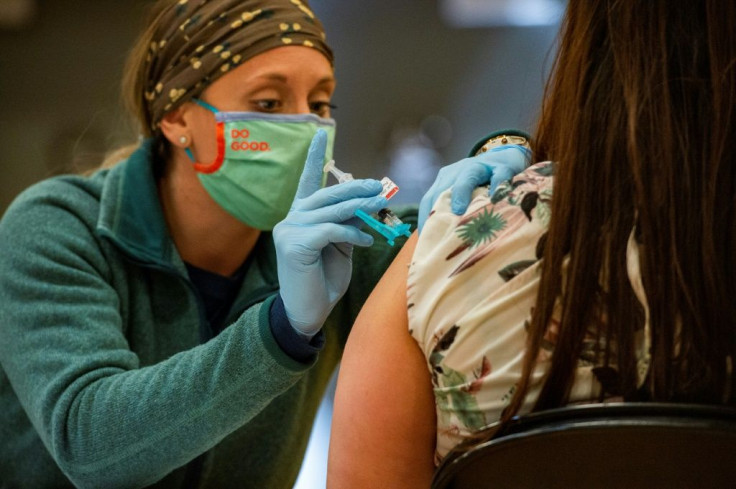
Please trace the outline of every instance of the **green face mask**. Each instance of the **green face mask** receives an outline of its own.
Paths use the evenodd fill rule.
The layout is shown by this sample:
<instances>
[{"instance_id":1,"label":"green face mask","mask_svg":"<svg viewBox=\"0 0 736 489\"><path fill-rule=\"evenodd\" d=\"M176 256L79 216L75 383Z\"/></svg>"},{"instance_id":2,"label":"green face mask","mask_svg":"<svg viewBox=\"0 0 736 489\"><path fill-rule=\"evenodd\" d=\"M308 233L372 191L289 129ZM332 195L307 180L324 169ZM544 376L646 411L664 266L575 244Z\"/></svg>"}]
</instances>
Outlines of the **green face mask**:
<instances>
[{"instance_id":1,"label":"green face mask","mask_svg":"<svg viewBox=\"0 0 736 489\"><path fill-rule=\"evenodd\" d=\"M199 100L194 101L215 113L218 153L215 161L209 164L195 163L194 167L201 182L211 197L224 209L243 223L260 230L272 230L275 225L286 217L294 198L312 138L321 127L328 133L328 141L325 162L332 159L336 121L311 114L269 114L253 112L222 112ZM194 161L193 155L188 151L190 158Z\"/></svg>"}]
</instances>

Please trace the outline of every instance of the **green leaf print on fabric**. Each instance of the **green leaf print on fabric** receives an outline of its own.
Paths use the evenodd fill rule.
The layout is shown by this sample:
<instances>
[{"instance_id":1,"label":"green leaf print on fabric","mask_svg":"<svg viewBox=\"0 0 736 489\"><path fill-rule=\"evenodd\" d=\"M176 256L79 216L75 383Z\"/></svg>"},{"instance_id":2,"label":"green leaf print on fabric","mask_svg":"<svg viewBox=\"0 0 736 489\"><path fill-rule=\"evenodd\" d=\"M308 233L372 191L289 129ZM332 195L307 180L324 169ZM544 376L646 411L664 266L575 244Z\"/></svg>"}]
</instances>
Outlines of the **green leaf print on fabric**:
<instances>
[{"instance_id":1,"label":"green leaf print on fabric","mask_svg":"<svg viewBox=\"0 0 736 489\"><path fill-rule=\"evenodd\" d=\"M556 165L552 162L547 162L544 164L539 164L529 170L530 174L527 176L530 178L524 178L524 176L517 176L512 180L501 183L491 197L491 203L495 204L505 199L511 195L518 186L528 183L530 179L535 181L535 177L545 177L554 176L556 169ZM509 202L513 205L519 205L512 197Z\"/></svg>"},{"instance_id":2,"label":"green leaf print on fabric","mask_svg":"<svg viewBox=\"0 0 736 489\"><path fill-rule=\"evenodd\" d=\"M498 233L506 226L506 222L501 215L489 210L486 208L483 212L464 225L458 228L456 232L464 242L466 246L472 248L495 238Z\"/></svg>"},{"instance_id":3,"label":"green leaf print on fabric","mask_svg":"<svg viewBox=\"0 0 736 489\"><path fill-rule=\"evenodd\" d=\"M430 355L428 360L431 368L432 382L435 387L439 387L439 381L438 376L443 373L442 361L444 360L444 355L438 352L433 351Z\"/></svg>"},{"instance_id":4,"label":"green leaf print on fabric","mask_svg":"<svg viewBox=\"0 0 736 489\"><path fill-rule=\"evenodd\" d=\"M556 164L553 162L548 162L545 164L536 166L536 168L534 168L534 172L539 176L546 177L554 175L556 170Z\"/></svg>"},{"instance_id":5,"label":"green leaf print on fabric","mask_svg":"<svg viewBox=\"0 0 736 489\"><path fill-rule=\"evenodd\" d=\"M515 233L534 221L535 226L547 227L549 220L552 191L550 178L541 175L551 172L553 165L543 163L539 172L533 167L516 177L512 182L499 185L498 189L491 198L491 202L463 216L456 225L456 235L461 243L446 256L445 260L452 260L462 255L462 260L449 276L452 277L470 268L483 259L495 249L504 247L509 240L514 240ZM532 232L539 230L532 228Z\"/></svg>"},{"instance_id":6,"label":"green leaf print on fabric","mask_svg":"<svg viewBox=\"0 0 736 489\"><path fill-rule=\"evenodd\" d=\"M453 422L451 418L450 405L450 397L443 391L434 388L434 394L439 426L451 426Z\"/></svg>"},{"instance_id":7,"label":"green leaf print on fabric","mask_svg":"<svg viewBox=\"0 0 736 489\"><path fill-rule=\"evenodd\" d=\"M551 208L550 206L553 193L552 190L546 189L539 193L538 204L535 209L535 215L536 219L540 221L541 225L548 228L551 215Z\"/></svg>"},{"instance_id":8,"label":"green leaf print on fabric","mask_svg":"<svg viewBox=\"0 0 736 489\"><path fill-rule=\"evenodd\" d=\"M485 418L479 407L474 394L478 390L474 388L479 376L485 376L491 371L490 363L484 358L480 369L472 382L468 382L467 377L444 364L445 356L442 352L446 351L453 345L460 329L458 325L454 325L437 337L437 343L431 351L428 360L431 370L438 415L442 425L450 425L454 423L453 415L460 424L472 430L476 430L485 426Z\"/></svg>"},{"instance_id":9,"label":"green leaf print on fabric","mask_svg":"<svg viewBox=\"0 0 736 489\"><path fill-rule=\"evenodd\" d=\"M443 372L439 377L441 388L435 390L435 397L438 402L438 406L443 405L450 415L456 417L460 424L472 431L476 431L486 426L484 413L480 410L475 396L461 387L467 384L467 379L463 374L452 369L446 366L442 367Z\"/></svg>"}]
</instances>

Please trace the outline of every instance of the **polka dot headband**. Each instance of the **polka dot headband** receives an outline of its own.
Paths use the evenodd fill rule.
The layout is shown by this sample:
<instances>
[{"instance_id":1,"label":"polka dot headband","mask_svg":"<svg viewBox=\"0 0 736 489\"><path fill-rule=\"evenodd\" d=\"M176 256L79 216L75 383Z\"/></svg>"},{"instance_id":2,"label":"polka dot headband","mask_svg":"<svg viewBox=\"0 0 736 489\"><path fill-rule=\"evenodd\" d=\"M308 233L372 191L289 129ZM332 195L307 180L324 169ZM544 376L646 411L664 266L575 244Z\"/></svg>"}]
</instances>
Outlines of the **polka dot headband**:
<instances>
[{"instance_id":1,"label":"polka dot headband","mask_svg":"<svg viewBox=\"0 0 736 489\"><path fill-rule=\"evenodd\" d=\"M147 86L144 96L152 125L151 130L156 131L164 114L197 96L213 82L243 62L267 50L282 46L297 45L311 47L323 53L332 64L333 54L326 42L322 25L304 0L177 0L159 19L159 30L150 46L147 61Z\"/></svg>"}]
</instances>

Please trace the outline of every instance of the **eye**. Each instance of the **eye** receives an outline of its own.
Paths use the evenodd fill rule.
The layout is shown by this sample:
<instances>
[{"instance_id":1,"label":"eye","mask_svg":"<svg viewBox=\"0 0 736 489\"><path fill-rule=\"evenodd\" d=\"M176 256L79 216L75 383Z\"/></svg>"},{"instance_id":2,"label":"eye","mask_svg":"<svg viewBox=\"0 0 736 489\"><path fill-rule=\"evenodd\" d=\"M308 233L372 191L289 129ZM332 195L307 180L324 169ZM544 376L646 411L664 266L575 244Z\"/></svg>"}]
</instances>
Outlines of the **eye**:
<instances>
[{"instance_id":1,"label":"eye","mask_svg":"<svg viewBox=\"0 0 736 489\"><path fill-rule=\"evenodd\" d=\"M262 99L253 101L254 107L255 105L257 111L264 112L273 112L277 111L281 108L281 104L279 100L273 99Z\"/></svg>"},{"instance_id":2,"label":"eye","mask_svg":"<svg viewBox=\"0 0 736 489\"><path fill-rule=\"evenodd\" d=\"M337 109L337 106L330 103L326 101L319 101L310 103L310 108L311 112L322 117L329 117L331 110Z\"/></svg>"}]
</instances>

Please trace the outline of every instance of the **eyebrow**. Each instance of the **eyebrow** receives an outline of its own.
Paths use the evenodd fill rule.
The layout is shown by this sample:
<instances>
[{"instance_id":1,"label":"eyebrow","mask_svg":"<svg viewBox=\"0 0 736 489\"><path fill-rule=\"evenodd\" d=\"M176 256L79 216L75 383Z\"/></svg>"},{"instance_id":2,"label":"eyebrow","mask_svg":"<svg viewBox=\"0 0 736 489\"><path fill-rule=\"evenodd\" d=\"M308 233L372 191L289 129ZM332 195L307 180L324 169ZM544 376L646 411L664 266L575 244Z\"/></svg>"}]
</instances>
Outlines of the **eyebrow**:
<instances>
[{"instance_id":1,"label":"eyebrow","mask_svg":"<svg viewBox=\"0 0 736 489\"><path fill-rule=\"evenodd\" d=\"M284 83L288 82L287 81L287 77L283 75L275 73L271 73L273 74L264 74L257 77L258 78L270 80L277 81Z\"/></svg>"},{"instance_id":2,"label":"eyebrow","mask_svg":"<svg viewBox=\"0 0 736 489\"><path fill-rule=\"evenodd\" d=\"M277 73L272 73L268 74L264 74L257 77L269 80L276 81L283 83L287 83L288 81L287 77L281 74ZM317 85L328 83L334 83L336 79L332 76L326 76L318 81Z\"/></svg>"}]
</instances>

